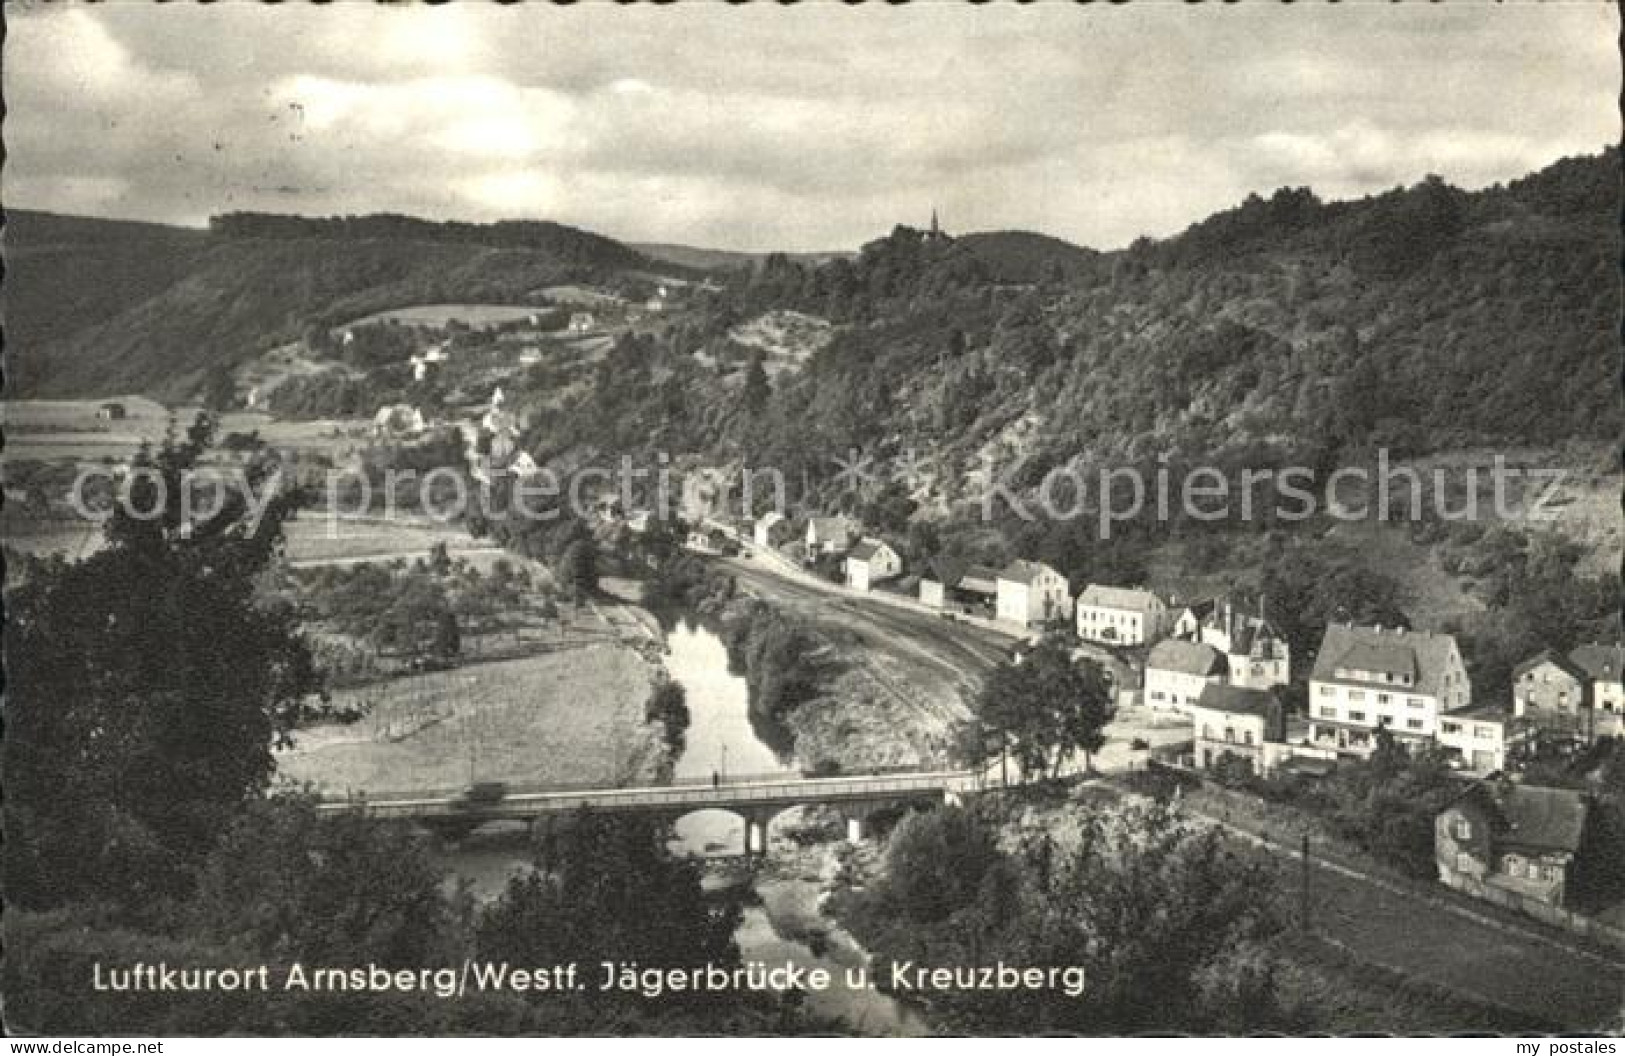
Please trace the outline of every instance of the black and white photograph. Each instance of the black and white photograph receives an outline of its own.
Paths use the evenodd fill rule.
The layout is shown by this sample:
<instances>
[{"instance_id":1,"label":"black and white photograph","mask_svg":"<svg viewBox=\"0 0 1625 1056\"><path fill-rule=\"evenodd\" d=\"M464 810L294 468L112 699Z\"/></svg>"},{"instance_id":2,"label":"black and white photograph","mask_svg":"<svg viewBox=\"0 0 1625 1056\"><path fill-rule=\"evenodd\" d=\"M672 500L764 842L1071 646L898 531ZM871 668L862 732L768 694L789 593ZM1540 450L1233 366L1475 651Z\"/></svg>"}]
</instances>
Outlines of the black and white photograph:
<instances>
[{"instance_id":1,"label":"black and white photograph","mask_svg":"<svg viewBox=\"0 0 1625 1056\"><path fill-rule=\"evenodd\" d=\"M4 4L3 327L4 638L0 1007L10 1052L151 1054L250 1050L256 1039L402 1039L427 1051L487 1050L506 1038L1088 1037L1108 1055L1276 1036L1321 1049L1343 1037L1444 1039L1503 1056L1617 1055L1625 1029L1625 405L1622 401L1621 10L1606 0L644 3L15 1Z\"/></svg>"}]
</instances>

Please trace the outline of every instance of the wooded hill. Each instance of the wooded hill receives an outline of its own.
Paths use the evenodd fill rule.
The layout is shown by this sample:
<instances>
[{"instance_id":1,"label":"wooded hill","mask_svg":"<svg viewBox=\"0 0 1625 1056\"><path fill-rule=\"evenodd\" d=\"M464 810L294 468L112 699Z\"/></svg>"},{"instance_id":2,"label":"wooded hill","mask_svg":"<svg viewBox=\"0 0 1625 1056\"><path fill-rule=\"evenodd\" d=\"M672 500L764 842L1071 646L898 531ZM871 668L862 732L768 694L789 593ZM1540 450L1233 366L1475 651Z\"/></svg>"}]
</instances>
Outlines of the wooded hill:
<instances>
[{"instance_id":1,"label":"wooded hill","mask_svg":"<svg viewBox=\"0 0 1625 1056\"><path fill-rule=\"evenodd\" d=\"M1289 457L1314 467L1350 448L1384 444L1400 455L1481 443L1538 443L1619 435L1619 154L1567 160L1512 184L1469 194L1435 179L1358 201L1325 203L1303 187L1251 199L1172 238L1101 255L1026 235L938 239L905 227L864 247L858 258L810 266L778 256L734 280L706 318L688 323L679 338L629 354L619 370L605 372L595 398L536 439L617 447L651 436L669 451L693 450L782 466L793 479L808 461L857 447L882 456L911 448L933 453L960 472L976 455L1026 456L1033 476L1067 458L1114 465L1171 453L1176 459ZM771 308L794 308L835 322L834 341L754 407L686 352L735 323ZM1005 240L999 254L988 253L988 238Z\"/></svg>"},{"instance_id":2,"label":"wooded hill","mask_svg":"<svg viewBox=\"0 0 1625 1056\"><path fill-rule=\"evenodd\" d=\"M653 266L649 259L610 238L552 223L441 224L395 216L319 219L239 213L216 218L210 231L12 211L6 217L7 279L5 289L8 394L13 398L139 392L166 399L192 395L208 367L221 362L234 366L266 350L374 311L433 302L536 303L535 290L558 283L595 281Z\"/></svg>"}]
</instances>

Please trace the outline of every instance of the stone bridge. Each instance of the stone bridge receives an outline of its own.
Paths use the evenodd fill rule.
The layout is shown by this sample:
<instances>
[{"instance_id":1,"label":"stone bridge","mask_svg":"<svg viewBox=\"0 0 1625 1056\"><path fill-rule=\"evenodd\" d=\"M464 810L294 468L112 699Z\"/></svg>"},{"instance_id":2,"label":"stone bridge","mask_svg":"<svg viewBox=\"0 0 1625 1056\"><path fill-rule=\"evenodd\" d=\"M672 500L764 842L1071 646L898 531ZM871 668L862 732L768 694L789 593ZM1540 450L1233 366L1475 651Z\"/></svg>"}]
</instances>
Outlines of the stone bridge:
<instances>
[{"instance_id":1,"label":"stone bridge","mask_svg":"<svg viewBox=\"0 0 1625 1056\"><path fill-rule=\"evenodd\" d=\"M381 819L410 819L436 828L463 829L494 820L534 821L583 811L651 815L673 820L701 811L718 810L734 813L746 823L746 855L765 853L767 828L777 815L791 808L815 804L838 808L847 822L847 837L854 842L863 838L863 823L874 810L899 804L956 802L962 794L984 787L978 772L957 770L809 777L790 776L728 779L633 788L543 788L539 790L510 790L501 785L475 786L461 792L361 798L322 803L317 809L330 814L351 813Z\"/></svg>"}]
</instances>

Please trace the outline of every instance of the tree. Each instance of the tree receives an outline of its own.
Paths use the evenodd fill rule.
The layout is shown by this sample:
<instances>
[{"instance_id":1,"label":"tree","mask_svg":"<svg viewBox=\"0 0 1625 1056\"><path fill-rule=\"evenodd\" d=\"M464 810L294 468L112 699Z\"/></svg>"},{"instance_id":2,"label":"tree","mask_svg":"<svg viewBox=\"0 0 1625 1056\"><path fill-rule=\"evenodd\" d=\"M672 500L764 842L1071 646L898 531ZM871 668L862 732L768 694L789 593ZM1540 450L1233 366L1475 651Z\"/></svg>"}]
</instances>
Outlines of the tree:
<instances>
[{"instance_id":1,"label":"tree","mask_svg":"<svg viewBox=\"0 0 1625 1056\"><path fill-rule=\"evenodd\" d=\"M743 397L746 409L752 418L759 417L766 408L771 392L771 388L764 364L764 356L761 350L755 350L751 357L745 371Z\"/></svg>"},{"instance_id":2,"label":"tree","mask_svg":"<svg viewBox=\"0 0 1625 1056\"><path fill-rule=\"evenodd\" d=\"M702 888L700 864L672 856L665 846L664 826L646 818L582 813L540 843L531 868L511 879L505 892L481 914L474 929L479 957L519 964L596 964L602 961L635 961L643 968L694 966L709 962L724 967L739 960L733 934L740 918L737 902L710 898Z\"/></svg>"},{"instance_id":3,"label":"tree","mask_svg":"<svg viewBox=\"0 0 1625 1056\"><path fill-rule=\"evenodd\" d=\"M203 415L184 439L138 454L130 504L116 508L105 528L107 547L82 561L45 565L11 597L4 763L8 817L5 879L8 896L24 906L51 906L85 896L139 905L184 893L188 868L209 851L225 816L264 788L272 770L272 734L292 727L320 681L291 609L260 604L256 582L276 551L295 496L286 490L272 495L257 522L240 494L231 494L214 514L186 519L182 491L213 437L213 420ZM251 486L270 488L270 465L255 461L247 471Z\"/></svg>"},{"instance_id":4,"label":"tree","mask_svg":"<svg viewBox=\"0 0 1625 1056\"><path fill-rule=\"evenodd\" d=\"M1087 757L1104 745L1103 728L1111 717L1110 691L1099 663L1089 659L1074 660L1067 646L1055 639L1045 639L1019 660L1007 662L988 674L975 710L981 723L1019 761L1024 778L1031 773L1058 775L1062 766L1080 750Z\"/></svg>"},{"instance_id":5,"label":"tree","mask_svg":"<svg viewBox=\"0 0 1625 1056\"><path fill-rule=\"evenodd\" d=\"M189 916L200 934L231 936L264 957L318 964L377 964L390 968L436 967L459 950L465 927L458 907L444 896L442 870L431 860L427 839L410 826L350 815L322 817L307 798L280 797L251 804L227 831L203 865Z\"/></svg>"},{"instance_id":6,"label":"tree","mask_svg":"<svg viewBox=\"0 0 1625 1056\"><path fill-rule=\"evenodd\" d=\"M674 755L681 751L691 719L686 703L686 691L680 683L668 681L661 683L652 693L645 707L645 717L647 722L659 722L663 725L665 744Z\"/></svg>"},{"instance_id":7,"label":"tree","mask_svg":"<svg viewBox=\"0 0 1625 1056\"><path fill-rule=\"evenodd\" d=\"M597 587L597 547L589 537L572 541L564 550L558 561L558 580L579 599L593 593Z\"/></svg>"}]
</instances>

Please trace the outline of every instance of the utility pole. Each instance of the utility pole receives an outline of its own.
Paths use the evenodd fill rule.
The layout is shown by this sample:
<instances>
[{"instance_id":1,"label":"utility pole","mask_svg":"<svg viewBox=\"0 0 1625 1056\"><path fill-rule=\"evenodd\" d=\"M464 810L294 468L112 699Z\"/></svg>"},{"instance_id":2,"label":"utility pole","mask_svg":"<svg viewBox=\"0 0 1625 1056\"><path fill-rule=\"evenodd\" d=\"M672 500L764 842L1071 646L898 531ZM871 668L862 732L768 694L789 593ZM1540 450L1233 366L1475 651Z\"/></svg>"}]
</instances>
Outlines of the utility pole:
<instances>
[{"instance_id":1,"label":"utility pole","mask_svg":"<svg viewBox=\"0 0 1625 1056\"><path fill-rule=\"evenodd\" d=\"M1305 931L1310 930L1311 897L1310 892L1311 869L1310 860L1310 836L1309 831L1306 827L1302 833L1301 854L1302 867L1301 918L1301 929Z\"/></svg>"}]
</instances>

